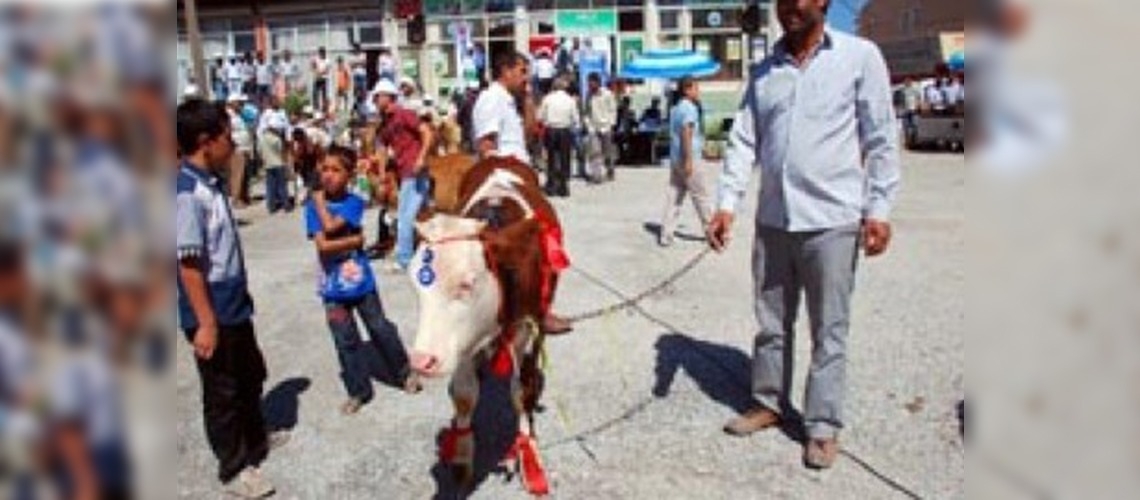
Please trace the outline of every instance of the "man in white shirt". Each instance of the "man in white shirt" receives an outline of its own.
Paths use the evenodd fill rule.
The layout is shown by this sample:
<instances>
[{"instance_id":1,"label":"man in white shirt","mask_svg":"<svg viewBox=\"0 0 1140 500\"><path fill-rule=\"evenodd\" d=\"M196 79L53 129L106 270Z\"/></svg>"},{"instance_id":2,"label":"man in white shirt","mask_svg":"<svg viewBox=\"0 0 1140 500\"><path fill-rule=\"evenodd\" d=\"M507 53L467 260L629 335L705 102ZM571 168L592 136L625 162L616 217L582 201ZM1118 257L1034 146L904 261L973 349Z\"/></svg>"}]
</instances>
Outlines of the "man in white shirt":
<instances>
[{"instance_id":1,"label":"man in white shirt","mask_svg":"<svg viewBox=\"0 0 1140 500\"><path fill-rule=\"evenodd\" d=\"M319 110L323 110L327 109L328 91L328 81L331 69L331 63L327 55L326 49L323 46L318 48L318 52L311 62L311 67L314 77L312 89L312 102L314 107Z\"/></svg>"},{"instance_id":2,"label":"man in white shirt","mask_svg":"<svg viewBox=\"0 0 1140 500\"><path fill-rule=\"evenodd\" d=\"M952 111L956 109L963 100L963 88L957 79L951 78L947 78L946 82L943 88L943 98L947 109Z\"/></svg>"},{"instance_id":3,"label":"man in white shirt","mask_svg":"<svg viewBox=\"0 0 1140 500\"><path fill-rule=\"evenodd\" d=\"M545 95L551 91L551 86L556 74L557 69L548 49L540 49L537 55L534 63L535 69L535 74L538 81L538 87L539 95Z\"/></svg>"},{"instance_id":4,"label":"man in white shirt","mask_svg":"<svg viewBox=\"0 0 1140 500\"><path fill-rule=\"evenodd\" d=\"M395 83L396 79L396 62L390 47L386 44L382 44L379 49L379 53L377 57L377 71L379 78L388 80Z\"/></svg>"},{"instance_id":5,"label":"man in white shirt","mask_svg":"<svg viewBox=\"0 0 1140 500\"><path fill-rule=\"evenodd\" d=\"M936 113L942 113L945 109L945 97L942 91L942 87L941 82L933 82L924 89L924 99L929 110Z\"/></svg>"},{"instance_id":6,"label":"man in white shirt","mask_svg":"<svg viewBox=\"0 0 1140 500\"><path fill-rule=\"evenodd\" d=\"M492 71L495 81L480 94L474 106L472 124L474 131L473 136L479 157L513 157L529 166L531 160L527 151L523 125L514 96L522 94L528 79L528 62L525 56L518 52L506 52L496 57ZM555 314L549 304L544 304L547 315L541 322L542 329L549 334L565 333L573 328L569 322ZM554 268L552 263L547 262L543 265Z\"/></svg>"},{"instance_id":7,"label":"man in white shirt","mask_svg":"<svg viewBox=\"0 0 1140 500\"><path fill-rule=\"evenodd\" d=\"M225 76L228 87L228 94L243 94L242 90L243 74L241 65L239 60L236 56L230 58L228 62L224 67Z\"/></svg>"},{"instance_id":8,"label":"man in white shirt","mask_svg":"<svg viewBox=\"0 0 1140 500\"><path fill-rule=\"evenodd\" d=\"M241 67L243 83L242 85L243 91L247 96L256 94L256 70L255 61L252 53L247 52L243 58Z\"/></svg>"},{"instance_id":9,"label":"man in white shirt","mask_svg":"<svg viewBox=\"0 0 1140 500\"><path fill-rule=\"evenodd\" d=\"M515 96L522 92L528 76L528 65L525 57L518 53L508 53L500 56L495 62L493 70L495 81L478 96L473 112L473 135L476 145L476 152L480 157L499 156L512 156L529 165L531 160L527 152L522 119L519 113Z\"/></svg>"},{"instance_id":10,"label":"man in white shirt","mask_svg":"<svg viewBox=\"0 0 1140 500\"><path fill-rule=\"evenodd\" d=\"M614 172L615 150L613 140L613 129L617 119L617 105L616 100L612 92L601 85L601 76L597 73L591 73L588 78L589 91L587 128L592 140L589 142L600 147L600 151L592 151L589 156L602 155L606 171L605 180L614 181ZM595 183L602 182L601 174L596 169L596 165L592 165L589 173L590 181Z\"/></svg>"},{"instance_id":11,"label":"man in white shirt","mask_svg":"<svg viewBox=\"0 0 1140 500\"><path fill-rule=\"evenodd\" d=\"M300 69L296 61L292 60L292 55L289 49L284 50L282 59L279 63L277 70L278 75L284 80L286 88L286 93L291 93L300 89L299 76L300 78Z\"/></svg>"},{"instance_id":12,"label":"man in white shirt","mask_svg":"<svg viewBox=\"0 0 1140 500\"><path fill-rule=\"evenodd\" d=\"M569 84L564 78L554 79L552 84L553 90L543 98L538 111L538 121L543 124L546 130L546 146L548 153L548 164L545 190L548 196L569 197L568 180L570 173L570 159L574 130L580 126L580 115L577 103L567 92Z\"/></svg>"},{"instance_id":13,"label":"man in white shirt","mask_svg":"<svg viewBox=\"0 0 1140 500\"><path fill-rule=\"evenodd\" d=\"M367 92L367 69L366 71L367 57L359 43L354 43L352 53L349 59L349 63L351 70L353 89L353 109L358 112L361 104Z\"/></svg>"},{"instance_id":14,"label":"man in white shirt","mask_svg":"<svg viewBox=\"0 0 1140 500\"><path fill-rule=\"evenodd\" d=\"M272 84L274 76L274 68L266 60L264 53L258 51L255 67L256 88L257 94L256 98L260 102L265 100L272 92Z\"/></svg>"}]
</instances>

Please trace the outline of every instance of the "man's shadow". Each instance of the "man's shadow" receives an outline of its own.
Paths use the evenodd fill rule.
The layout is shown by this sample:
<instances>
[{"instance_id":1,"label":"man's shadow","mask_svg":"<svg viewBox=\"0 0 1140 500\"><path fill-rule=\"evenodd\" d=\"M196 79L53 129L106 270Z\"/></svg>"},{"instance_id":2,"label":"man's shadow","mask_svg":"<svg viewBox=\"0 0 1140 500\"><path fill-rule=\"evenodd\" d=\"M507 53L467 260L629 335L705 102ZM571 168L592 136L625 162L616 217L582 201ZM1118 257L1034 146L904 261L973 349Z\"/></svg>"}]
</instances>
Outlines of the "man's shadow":
<instances>
[{"instance_id":1,"label":"man's shadow","mask_svg":"<svg viewBox=\"0 0 1140 500\"><path fill-rule=\"evenodd\" d=\"M501 460L513 444L518 430L519 417L515 414L510 397L510 380L495 377L485 366L480 372L480 392L472 422L475 450L472 479L468 485L461 484L453 474L453 467L438 460L429 471L436 483L436 491L432 498L439 500L465 498L471 494L493 474L502 476L504 482L513 481L521 491L523 486L512 470L508 470L501 465ZM441 447L445 428L441 428L437 436L437 450Z\"/></svg>"},{"instance_id":2,"label":"man's shadow","mask_svg":"<svg viewBox=\"0 0 1140 500\"><path fill-rule=\"evenodd\" d=\"M752 360L747 354L735 348L696 339L681 333L669 333L660 337L656 343L657 357L655 370L656 382L652 390L654 397L667 398L677 373L683 369L697 385L700 391L713 400L731 409L738 414L743 414L757 405L750 392L752 367ZM790 439L802 443L806 440L800 413L787 401L782 401L781 413L784 417L781 431ZM790 373L785 373L785 387L790 387Z\"/></svg>"},{"instance_id":3,"label":"man's shadow","mask_svg":"<svg viewBox=\"0 0 1140 500\"><path fill-rule=\"evenodd\" d=\"M295 377L280 382L263 397L262 408L268 428L274 431L281 430L289 430L296 426L298 420L299 396L311 386L311 379L304 377Z\"/></svg>"}]
</instances>

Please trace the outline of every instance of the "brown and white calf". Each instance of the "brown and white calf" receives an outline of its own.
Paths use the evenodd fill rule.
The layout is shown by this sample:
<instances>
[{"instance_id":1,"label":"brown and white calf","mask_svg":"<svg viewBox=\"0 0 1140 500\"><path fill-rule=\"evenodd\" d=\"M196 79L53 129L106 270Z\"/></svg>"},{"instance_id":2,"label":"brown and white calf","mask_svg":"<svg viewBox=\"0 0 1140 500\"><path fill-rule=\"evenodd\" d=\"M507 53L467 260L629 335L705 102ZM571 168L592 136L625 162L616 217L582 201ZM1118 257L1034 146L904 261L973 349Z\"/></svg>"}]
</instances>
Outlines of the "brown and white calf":
<instances>
[{"instance_id":1,"label":"brown and white calf","mask_svg":"<svg viewBox=\"0 0 1140 500\"><path fill-rule=\"evenodd\" d=\"M439 213L416 225L422 240L408 270L417 288L421 314L411 356L412 368L428 378L452 375L450 389L455 411L451 428L445 431L440 450L440 460L453 466L463 482L469 481L473 473L474 445L471 422L479 396L478 369L488 362L492 373L510 378L511 400L519 419L518 433L506 460L516 464L528 492L544 496L549 490L533 430L533 414L542 389L542 376L538 362L544 338L537 324L547 311L556 286L557 271L567 263L561 247L560 226L552 208L538 189L537 177L524 165L506 159L481 160L465 175L459 191L459 215Z\"/></svg>"}]
</instances>

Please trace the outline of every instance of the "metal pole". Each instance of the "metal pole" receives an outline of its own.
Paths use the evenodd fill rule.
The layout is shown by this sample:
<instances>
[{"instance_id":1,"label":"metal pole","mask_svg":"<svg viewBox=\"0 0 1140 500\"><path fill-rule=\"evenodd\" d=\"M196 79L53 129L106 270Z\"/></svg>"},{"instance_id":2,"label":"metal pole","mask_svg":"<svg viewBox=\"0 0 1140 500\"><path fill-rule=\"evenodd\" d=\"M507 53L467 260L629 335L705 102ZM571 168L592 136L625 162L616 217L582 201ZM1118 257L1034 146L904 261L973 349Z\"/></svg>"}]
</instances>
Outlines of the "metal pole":
<instances>
[{"instance_id":1,"label":"metal pole","mask_svg":"<svg viewBox=\"0 0 1140 500\"><path fill-rule=\"evenodd\" d=\"M203 52L196 8L196 0L183 0L185 22L187 27L187 34L193 71L192 81L198 88L201 95L216 99L220 96L213 96L206 76Z\"/></svg>"}]
</instances>

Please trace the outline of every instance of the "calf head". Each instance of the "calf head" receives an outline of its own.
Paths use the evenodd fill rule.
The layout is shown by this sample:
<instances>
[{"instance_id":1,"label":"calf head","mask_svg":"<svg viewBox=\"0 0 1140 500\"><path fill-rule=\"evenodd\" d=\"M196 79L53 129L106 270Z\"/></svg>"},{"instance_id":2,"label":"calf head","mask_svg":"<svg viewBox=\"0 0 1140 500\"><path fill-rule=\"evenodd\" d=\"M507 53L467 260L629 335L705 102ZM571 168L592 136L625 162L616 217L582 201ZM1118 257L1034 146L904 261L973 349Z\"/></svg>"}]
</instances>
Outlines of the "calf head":
<instances>
[{"instance_id":1,"label":"calf head","mask_svg":"<svg viewBox=\"0 0 1140 500\"><path fill-rule=\"evenodd\" d=\"M498 330L498 316L502 299L498 282L487 263L482 235L485 225L482 221L439 214L417 224L417 229L423 240L408 269L418 294L420 314L419 324L411 356L412 368L423 375L438 376L452 372L462 358L471 356L492 341Z\"/></svg>"},{"instance_id":2,"label":"calf head","mask_svg":"<svg viewBox=\"0 0 1140 500\"><path fill-rule=\"evenodd\" d=\"M539 225L533 220L521 221L499 230L493 230L480 220L438 214L416 225L424 241L411 262L409 271L417 290L420 308L420 318L411 356L412 369L425 376L441 376L452 372L461 360L473 357L493 343L502 325L513 322L523 315L533 315L538 309L541 256L539 248Z\"/></svg>"}]
</instances>

